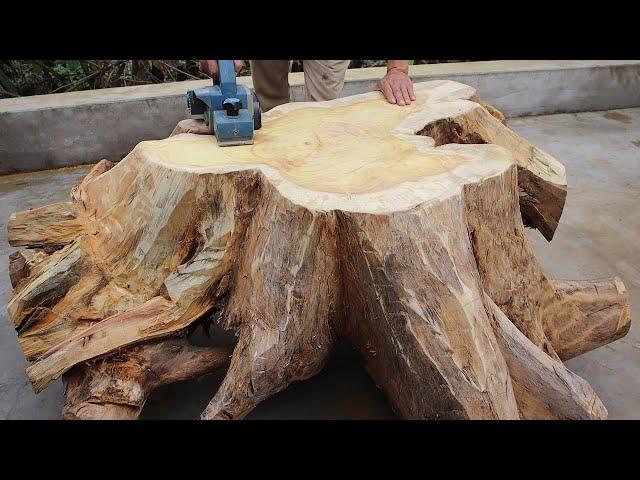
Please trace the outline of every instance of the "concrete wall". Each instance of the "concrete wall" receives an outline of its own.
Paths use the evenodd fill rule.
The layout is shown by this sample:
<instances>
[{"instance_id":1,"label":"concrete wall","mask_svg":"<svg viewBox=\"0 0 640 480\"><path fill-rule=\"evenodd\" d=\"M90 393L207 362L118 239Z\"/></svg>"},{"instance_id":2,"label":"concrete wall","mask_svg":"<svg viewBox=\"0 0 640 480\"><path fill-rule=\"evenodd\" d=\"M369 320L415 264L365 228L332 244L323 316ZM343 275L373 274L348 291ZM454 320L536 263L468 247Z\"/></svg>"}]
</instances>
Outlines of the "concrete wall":
<instances>
[{"instance_id":1,"label":"concrete wall","mask_svg":"<svg viewBox=\"0 0 640 480\"><path fill-rule=\"evenodd\" d=\"M178 121L188 116L184 97L187 90L209 85L208 80L65 93L0 100L0 174L30 171L95 162L103 158L118 161L140 141L167 137ZM496 61L412 66L409 71L415 82L433 79L450 79L474 86L481 97L510 116L627 108L640 106L640 61ZM344 96L370 91L386 69L382 68L348 70L343 92ZM304 82L302 73L291 73L290 78L292 100L304 99ZM251 86L251 77L240 77L238 82Z\"/></svg>"}]
</instances>

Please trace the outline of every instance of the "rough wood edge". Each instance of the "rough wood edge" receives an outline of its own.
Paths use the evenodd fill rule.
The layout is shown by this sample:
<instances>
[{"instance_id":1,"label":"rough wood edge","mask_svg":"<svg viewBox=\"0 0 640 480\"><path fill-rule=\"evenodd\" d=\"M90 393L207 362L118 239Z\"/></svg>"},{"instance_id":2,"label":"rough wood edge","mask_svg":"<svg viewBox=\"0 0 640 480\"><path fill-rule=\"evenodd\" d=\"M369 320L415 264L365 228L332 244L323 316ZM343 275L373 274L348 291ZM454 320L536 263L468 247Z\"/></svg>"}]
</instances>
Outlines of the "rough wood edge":
<instances>
[{"instance_id":1,"label":"rough wood edge","mask_svg":"<svg viewBox=\"0 0 640 480\"><path fill-rule=\"evenodd\" d=\"M469 100L477 103L487 110L487 111L501 123L506 126L507 125L507 121L506 117L503 112L498 109L490 104L481 99L478 95L473 95Z\"/></svg>"},{"instance_id":2,"label":"rough wood edge","mask_svg":"<svg viewBox=\"0 0 640 480\"><path fill-rule=\"evenodd\" d=\"M563 185L557 185L547 181L535 175L528 170L519 166L518 170L519 202L524 226L538 229L549 243L553 238L559 222L567 196L567 187Z\"/></svg>"},{"instance_id":3,"label":"rough wood edge","mask_svg":"<svg viewBox=\"0 0 640 480\"><path fill-rule=\"evenodd\" d=\"M564 168L557 160L513 132L501 122L500 117L485 108L486 106L477 106L427 124L418 134L433 138L437 146L451 143L464 144L482 144L487 143L503 146L513 154L518 166L518 185L520 193L520 211L524 226L538 229L548 242L552 240L564 207L567 189ZM540 176L530 169L537 169ZM559 183L554 183L550 177Z\"/></svg>"},{"instance_id":4,"label":"rough wood edge","mask_svg":"<svg viewBox=\"0 0 640 480\"><path fill-rule=\"evenodd\" d=\"M607 410L589 384L584 380L567 369L561 362L550 357L537 347L521 332L516 328L489 296L485 294L485 301L488 306L493 328L502 353L507 363L520 413L522 419L607 419Z\"/></svg>"},{"instance_id":5,"label":"rough wood edge","mask_svg":"<svg viewBox=\"0 0 640 480\"><path fill-rule=\"evenodd\" d=\"M577 306L580 315L573 317L554 316L547 318L545 329L550 340L559 356L564 361L610 343L623 337L627 334L630 328L630 309L628 293L621 279L616 277L606 279L574 281L562 280L551 280L551 284L562 299Z\"/></svg>"},{"instance_id":6,"label":"rough wood edge","mask_svg":"<svg viewBox=\"0 0 640 480\"><path fill-rule=\"evenodd\" d=\"M65 402L62 412L62 419L73 419L130 420L137 419L149 395L157 388L169 384L190 379L196 379L228 366L234 346L218 347L197 347L190 344L186 338L167 338L160 340L134 346L77 365L63 376L65 388Z\"/></svg>"},{"instance_id":7,"label":"rough wood edge","mask_svg":"<svg viewBox=\"0 0 640 480\"><path fill-rule=\"evenodd\" d=\"M59 248L72 242L83 232L82 224L77 220L72 202L59 202L35 209L13 213L7 224L7 241L12 246L24 246L32 248L47 247Z\"/></svg>"}]
</instances>

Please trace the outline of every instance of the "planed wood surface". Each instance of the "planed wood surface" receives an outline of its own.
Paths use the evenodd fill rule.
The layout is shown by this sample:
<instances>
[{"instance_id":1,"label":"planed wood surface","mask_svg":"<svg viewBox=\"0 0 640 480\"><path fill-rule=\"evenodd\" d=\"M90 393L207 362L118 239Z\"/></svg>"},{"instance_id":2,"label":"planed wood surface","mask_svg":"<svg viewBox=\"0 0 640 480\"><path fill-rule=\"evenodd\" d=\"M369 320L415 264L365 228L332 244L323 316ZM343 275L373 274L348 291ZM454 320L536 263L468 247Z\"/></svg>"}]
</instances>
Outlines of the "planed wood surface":
<instances>
[{"instance_id":1,"label":"planed wood surface","mask_svg":"<svg viewBox=\"0 0 640 480\"><path fill-rule=\"evenodd\" d=\"M141 143L117 165L103 160L71 192L70 202L12 215L9 231L11 244L28 247L11 257L10 274L15 289L7 307L23 350L31 363L26 372L37 392L62 375L67 383L64 418L136 418L151 390L166 382L194 377L224 366L222 351L197 350L183 336L201 322L214 318L238 336L224 381L202 415L203 419L241 419L264 399L321 371L338 339L347 338L360 353L370 375L401 417L454 419L605 418L606 410L585 380L568 371L561 361L624 336L629 326L628 299L621 280L570 283L546 278L524 234L524 226L535 227L550 241L560 218L566 194L566 176L563 165L507 128L499 111L479 101L471 87L450 81L416 83L417 101L407 108L388 104L378 92L324 102L284 104L266 113L253 145L220 148L198 120L181 121L168 139ZM155 371L154 381L144 371Z\"/></svg>"}]
</instances>

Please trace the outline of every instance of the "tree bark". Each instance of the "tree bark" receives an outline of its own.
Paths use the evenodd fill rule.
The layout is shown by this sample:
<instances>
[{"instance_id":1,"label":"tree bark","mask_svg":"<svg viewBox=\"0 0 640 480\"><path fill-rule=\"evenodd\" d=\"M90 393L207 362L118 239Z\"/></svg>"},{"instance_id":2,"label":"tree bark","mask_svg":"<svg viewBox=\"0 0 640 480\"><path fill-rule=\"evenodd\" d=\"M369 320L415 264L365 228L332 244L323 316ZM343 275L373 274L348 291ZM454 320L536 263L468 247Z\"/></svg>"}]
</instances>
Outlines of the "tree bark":
<instances>
[{"instance_id":1,"label":"tree bark","mask_svg":"<svg viewBox=\"0 0 640 480\"><path fill-rule=\"evenodd\" d=\"M226 353L192 348L181 336L212 314L238 336L224 381L202 415L203 419L241 419L266 398L321 371L338 339L346 338L358 349L371 376L403 418L515 419L520 418L605 418L607 411L586 381L567 370L561 361L619 338L629 329L628 299L621 281L563 282L546 278L524 234L523 221L551 240L561 214L567 189L564 166L508 129L500 112L478 101L472 88L455 82L433 81L415 85L417 100L408 108L387 104L377 92L327 102L284 104L265 114L253 145L220 148L198 120L182 121L167 140L141 142L118 166L102 161L71 193L71 201L11 216L9 242L29 248L11 257L10 273L15 288L8 310L30 365L26 372L37 392L63 374L66 382L65 418L136 418L149 392L163 383L200 375L221 366Z\"/></svg>"}]
</instances>

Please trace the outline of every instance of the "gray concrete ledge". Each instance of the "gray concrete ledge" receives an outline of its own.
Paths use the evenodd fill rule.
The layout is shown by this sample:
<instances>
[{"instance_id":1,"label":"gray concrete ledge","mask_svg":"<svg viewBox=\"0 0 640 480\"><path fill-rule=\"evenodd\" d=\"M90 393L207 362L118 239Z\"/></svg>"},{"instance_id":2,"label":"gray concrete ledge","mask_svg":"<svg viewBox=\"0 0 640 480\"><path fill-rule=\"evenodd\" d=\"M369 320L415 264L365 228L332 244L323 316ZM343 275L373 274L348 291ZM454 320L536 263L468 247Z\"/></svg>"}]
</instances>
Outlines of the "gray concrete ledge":
<instances>
[{"instance_id":1,"label":"gray concrete ledge","mask_svg":"<svg viewBox=\"0 0 640 480\"><path fill-rule=\"evenodd\" d=\"M31 171L96 162L103 158L118 161L140 141L167 137L178 121L188 116L184 96L187 90L210 84L208 80L74 92L0 100L0 174ZM482 98L500 109L508 116L516 116L640 107L640 60L600 61L562 61L498 61L421 65L410 67L410 73L415 82L433 79L451 79L473 86ZM382 68L352 69L347 72L343 96L370 91L386 69ZM293 101L303 100L305 94L303 74L293 73L289 77ZM251 86L251 77L240 77L238 82Z\"/></svg>"}]
</instances>

